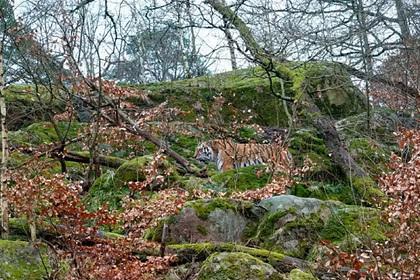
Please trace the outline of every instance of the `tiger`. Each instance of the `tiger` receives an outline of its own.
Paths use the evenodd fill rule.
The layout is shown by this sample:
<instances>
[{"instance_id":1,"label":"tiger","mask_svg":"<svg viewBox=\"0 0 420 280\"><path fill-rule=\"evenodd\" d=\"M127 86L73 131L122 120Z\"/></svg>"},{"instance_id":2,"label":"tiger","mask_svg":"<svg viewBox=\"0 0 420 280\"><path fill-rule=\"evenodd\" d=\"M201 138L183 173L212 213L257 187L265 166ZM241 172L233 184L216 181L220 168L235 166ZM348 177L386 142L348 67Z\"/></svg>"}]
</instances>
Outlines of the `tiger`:
<instances>
[{"instance_id":1,"label":"tiger","mask_svg":"<svg viewBox=\"0 0 420 280\"><path fill-rule=\"evenodd\" d=\"M197 160L201 162L215 162L217 167L218 171L225 171L253 165L263 164L270 165L273 167L287 169L292 166L293 162L291 155L286 148L279 144L256 144L252 143L244 144L236 143L229 139L216 139L210 141L204 142L198 145L194 155Z\"/></svg>"}]
</instances>

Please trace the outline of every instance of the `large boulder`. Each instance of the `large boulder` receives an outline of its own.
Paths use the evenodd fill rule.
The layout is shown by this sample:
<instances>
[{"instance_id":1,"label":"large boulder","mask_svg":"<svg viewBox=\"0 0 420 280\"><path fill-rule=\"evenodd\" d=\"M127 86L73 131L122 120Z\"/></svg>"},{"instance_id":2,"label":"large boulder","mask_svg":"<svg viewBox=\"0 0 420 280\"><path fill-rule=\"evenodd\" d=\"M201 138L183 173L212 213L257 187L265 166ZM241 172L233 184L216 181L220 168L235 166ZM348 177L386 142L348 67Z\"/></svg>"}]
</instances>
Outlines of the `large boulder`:
<instances>
[{"instance_id":1,"label":"large boulder","mask_svg":"<svg viewBox=\"0 0 420 280\"><path fill-rule=\"evenodd\" d=\"M318 234L322 229L331 216L334 210L339 204L339 203L311 198L302 198L290 195L283 195L269 198L260 202L257 206L259 210L264 209L266 213L258 225L254 239L260 246L283 252L290 255L304 258L318 239Z\"/></svg>"},{"instance_id":2,"label":"large boulder","mask_svg":"<svg viewBox=\"0 0 420 280\"><path fill-rule=\"evenodd\" d=\"M183 243L204 242L208 241L217 242L241 242L244 231L249 220L243 215L243 211L251 208L251 205L237 201L226 199L212 199L210 200L199 200L188 202L179 214L172 218L169 227L170 241L176 243Z\"/></svg>"},{"instance_id":3,"label":"large boulder","mask_svg":"<svg viewBox=\"0 0 420 280\"><path fill-rule=\"evenodd\" d=\"M275 69L281 73L281 78L275 77L268 78L267 73L259 67L238 70L225 73L186 80L167 82L142 86L152 102L157 103L167 101L169 106L179 108L186 112L179 117L185 121L195 121L199 116L207 120L214 120L214 108L227 124L239 119L246 119L252 116L255 123L266 126L287 127L288 123L288 116L280 99L272 94L272 90L277 93L283 93L287 96L299 98L303 95L301 90L305 89L310 93L323 113L332 115L336 120L362 112L366 109L365 99L359 90L353 84L348 73L338 64L322 62L301 63L297 62L277 63ZM300 115L304 120L311 116Z\"/></svg>"},{"instance_id":4,"label":"large boulder","mask_svg":"<svg viewBox=\"0 0 420 280\"><path fill-rule=\"evenodd\" d=\"M265 211L264 216L258 224L252 240L261 247L277 251L283 252L289 255L304 258L308 256L320 239L329 240L347 246L353 246L350 244L343 244L352 238L352 243L360 243L362 239L384 240L384 235L385 227L380 221L379 212L375 209L357 206L350 206L339 202L331 201L325 201L313 198L302 198L289 195L283 195L274 197L261 201L257 206L257 211Z\"/></svg>"}]
</instances>

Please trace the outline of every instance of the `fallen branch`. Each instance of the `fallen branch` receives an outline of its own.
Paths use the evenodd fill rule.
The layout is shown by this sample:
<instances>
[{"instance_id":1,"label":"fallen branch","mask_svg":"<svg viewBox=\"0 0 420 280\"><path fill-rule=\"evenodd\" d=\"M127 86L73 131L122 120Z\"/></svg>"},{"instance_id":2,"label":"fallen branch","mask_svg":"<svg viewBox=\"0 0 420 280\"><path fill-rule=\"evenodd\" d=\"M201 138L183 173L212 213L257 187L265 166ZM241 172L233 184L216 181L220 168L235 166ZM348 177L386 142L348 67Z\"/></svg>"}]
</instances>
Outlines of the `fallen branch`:
<instances>
[{"instance_id":1,"label":"fallen branch","mask_svg":"<svg viewBox=\"0 0 420 280\"><path fill-rule=\"evenodd\" d=\"M89 164L91 161L90 155L84 152L64 151L64 153L56 152L52 152L51 154L54 158L61 159L67 161L69 161ZM120 158L108 156L99 155L93 158L93 163L112 168L117 168L119 167L127 161L125 160Z\"/></svg>"}]
</instances>

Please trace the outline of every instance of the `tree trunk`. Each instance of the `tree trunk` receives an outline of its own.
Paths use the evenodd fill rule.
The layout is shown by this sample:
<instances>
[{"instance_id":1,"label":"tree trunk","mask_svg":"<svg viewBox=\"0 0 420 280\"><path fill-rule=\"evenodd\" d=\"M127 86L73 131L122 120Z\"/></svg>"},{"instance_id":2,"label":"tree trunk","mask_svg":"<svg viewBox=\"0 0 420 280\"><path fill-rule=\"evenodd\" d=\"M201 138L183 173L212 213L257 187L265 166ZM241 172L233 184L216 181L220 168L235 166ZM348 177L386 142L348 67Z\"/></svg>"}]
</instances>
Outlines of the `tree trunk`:
<instances>
[{"instance_id":1,"label":"tree trunk","mask_svg":"<svg viewBox=\"0 0 420 280\"><path fill-rule=\"evenodd\" d=\"M9 219L8 202L5 196L6 186L7 188L5 174L7 170L8 148L8 137L6 123L6 104L4 94L4 87L5 83L4 79L3 62L3 46L0 41L0 111L1 133L1 143L2 147L1 154L0 180L0 201L2 213L1 222L1 236L4 240L8 237L9 231Z\"/></svg>"},{"instance_id":2,"label":"tree trunk","mask_svg":"<svg viewBox=\"0 0 420 280\"><path fill-rule=\"evenodd\" d=\"M229 31L229 27L225 27L227 28L223 30L225 34L227 41L230 54L230 57L232 70L234 70L238 69L236 57L235 52L235 47L233 38L231 32Z\"/></svg>"},{"instance_id":3,"label":"tree trunk","mask_svg":"<svg viewBox=\"0 0 420 280\"><path fill-rule=\"evenodd\" d=\"M406 16L404 4L402 0L394 0L398 18L398 24L400 28L401 34L401 36L403 43L407 43L407 41L411 38L411 34L409 29L407 16Z\"/></svg>"},{"instance_id":4,"label":"tree trunk","mask_svg":"<svg viewBox=\"0 0 420 280\"><path fill-rule=\"evenodd\" d=\"M367 126L370 131L371 123L370 100L370 82L373 75L373 65L371 49L369 42L367 26L367 20L366 15L364 9L364 5L363 0L358 0L353 4L355 5L354 10L355 8L356 16L358 21L360 32L361 47L362 51L363 62L365 70L366 75L364 80L365 80L366 99L367 111Z\"/></svg>"},{"instance_id":5,"label":"tree trunk","mask_svg":"<svg viewBox=\"0 0 420 280\"><path fill-rule=\"evenodd\" d=\"M303 92L302 101L302 106L310 113L316 117L312 118L312 123L322 136L325 143L328 148L335 163L339 166L349 179L353 177L364 177L368 174L357 164L343 144L340 139L334 124L334 120L328 116L323 114L312 99L307 92ZM211 5L215 10L221 14L224 19L229 21L239 32L245 44L257 63L261 65L265 69L279 76L282 76L275 69L273 62L275 60L273 56L268 54L263 51L256 41L247 25L228 7L220 0L207 0L207 3Z\"/></svg>"}]
</instances>

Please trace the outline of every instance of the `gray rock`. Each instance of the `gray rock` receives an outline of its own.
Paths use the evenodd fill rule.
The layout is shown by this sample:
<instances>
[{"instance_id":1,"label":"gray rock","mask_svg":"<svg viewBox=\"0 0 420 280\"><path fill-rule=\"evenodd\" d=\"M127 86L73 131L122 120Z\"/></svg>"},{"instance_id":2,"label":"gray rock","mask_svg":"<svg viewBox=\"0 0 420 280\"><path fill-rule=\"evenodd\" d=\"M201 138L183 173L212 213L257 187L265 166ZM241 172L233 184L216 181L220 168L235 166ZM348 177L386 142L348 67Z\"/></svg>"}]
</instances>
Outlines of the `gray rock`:
<instances>
[{"instance_id":1,"label":"gray rock","mask_svg":"<svg viewBox=\"0 0 420 280\"><path fill-rule=\"evenodd\" d=\"M231 209L221 209L217 208L211 212L209 214L207 219L199 218L197 214L193 208L186 207L175 217L175 221L169 225L170 239L178 243L210 242L240 242L244 230L247 224L247 219L243 216L235 212Z\"/></svg>"},{"instance_id":2,"label":"gray rock","mask_svg":"<svg viewBox=\"0 0 420 280\"><path fill-rule=\"evenodd\" d=\"M343 204L339 202L331 201L325 201L313 198L304 198L291 195L283 195L279 196L275 196L264 200L259 203L256 207L262 208L271 213L279 211L286 211L293 210L296 215L308 215L321 212L326 209L336 208ZM326 213L320 213L323 214L328 214Z\"/></svg>"}]
</instances>

